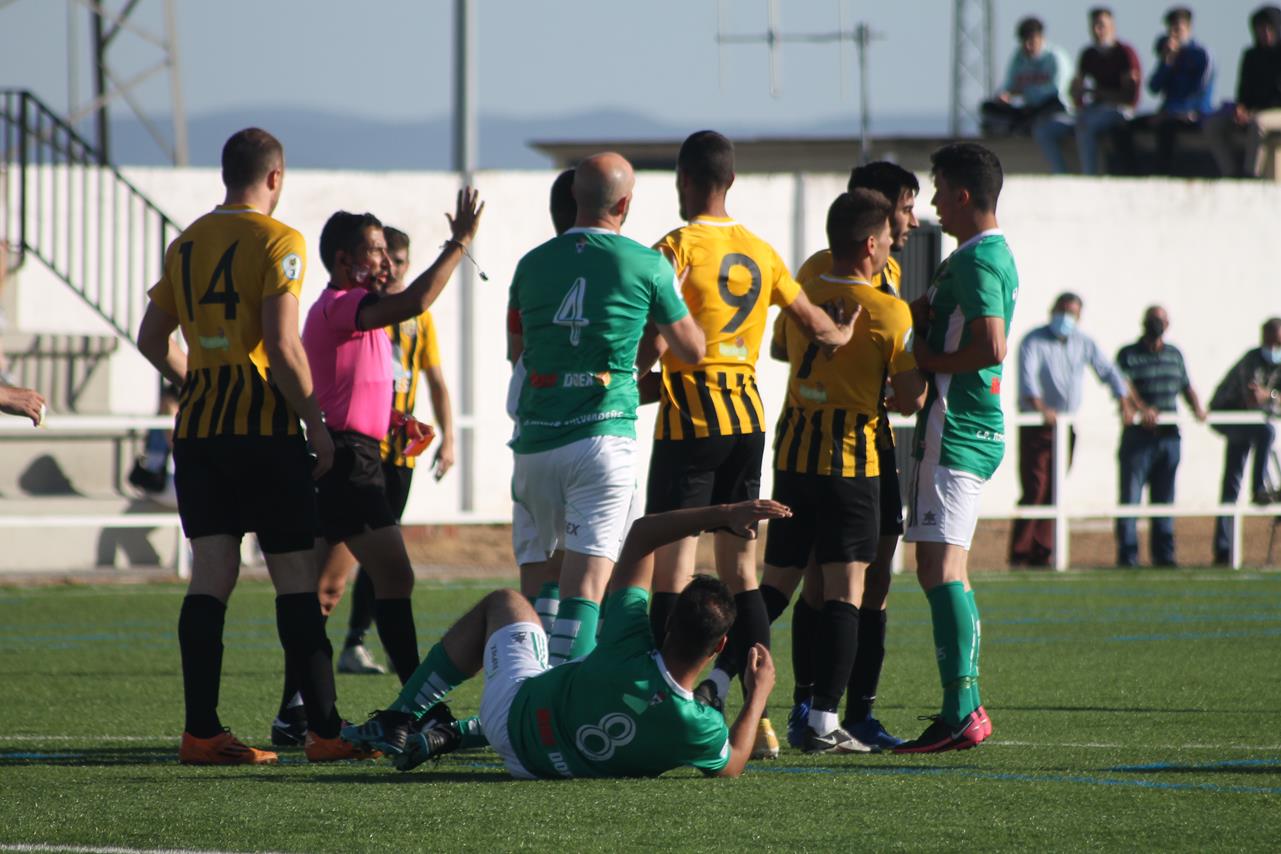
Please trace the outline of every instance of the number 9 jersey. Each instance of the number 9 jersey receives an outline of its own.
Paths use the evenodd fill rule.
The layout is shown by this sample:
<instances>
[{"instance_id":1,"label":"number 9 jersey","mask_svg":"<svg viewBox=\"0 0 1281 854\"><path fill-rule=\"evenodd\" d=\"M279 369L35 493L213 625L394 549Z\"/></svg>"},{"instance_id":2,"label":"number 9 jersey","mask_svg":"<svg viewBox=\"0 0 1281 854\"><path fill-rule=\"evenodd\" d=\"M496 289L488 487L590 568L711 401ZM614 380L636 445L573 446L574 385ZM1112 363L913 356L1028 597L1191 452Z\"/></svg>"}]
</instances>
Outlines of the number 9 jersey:
<instances>
[{"instance_id":1,"label":"number 9 jersey","mask_svg":"<svg viewBox=\"0 0 1281 854\"><path fill-rule=\"evenodd\" d=\"M188 374L182 390L174 438L187 439L228 435L251 436L301 436L298 418L270 380L268 359L262 340L262 304L265 299L288 293L300 297L307 253L301 233L244 205L221 205L192 224L167 248L162 279L148 291L150 298L159 308L178 318L188 351Z\"/></svg>"},{"instance_id":2,"label":"number 9 jersey","mask_svg":"<svg viewBox=\"0 0 1281 854\"><path fill-rule=\"evenodd\" d=\"M669 351L662 357L663 383L655 439L688 439L764 432L764 413L755 379L755 367L766 330L769 305L788 306L801 291L775 250L736 221L721 217L701 216L684 227L672 231L655 245L684 277L682 295L706 337L706 357L696 365L686 364Z\"/></svg>"}]
</instances>

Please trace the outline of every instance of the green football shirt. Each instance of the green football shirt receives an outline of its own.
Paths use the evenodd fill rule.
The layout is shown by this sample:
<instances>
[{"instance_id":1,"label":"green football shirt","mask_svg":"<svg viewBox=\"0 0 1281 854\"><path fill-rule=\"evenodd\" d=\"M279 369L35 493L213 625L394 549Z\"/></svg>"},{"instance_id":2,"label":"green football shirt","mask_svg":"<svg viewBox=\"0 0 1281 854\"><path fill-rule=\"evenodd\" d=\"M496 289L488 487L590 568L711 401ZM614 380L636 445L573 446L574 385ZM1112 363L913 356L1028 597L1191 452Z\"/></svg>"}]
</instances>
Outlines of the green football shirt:
<instances>
[{"instance_id":1,"label":"green football shirt","mask_svg":"<svg viewBox=\"0 0 1281 854\"><path fill-rule=\"evenodd\" d=\"M603 630L596 649L584 658L562 664L522 683L508 716L508 736L521 765L537 777L652 777L677 767L691 766L710 773L723 769L729 760L729 730L721 713L695 700L691 692L676 683L668 672L653 639L648 616L648 590L630 587L608 597L603 610Z\"/></svg>"},{"instance_id":2,"label":"green football shirt","mask_svg":"<svg viewBox=\"0 0 1281 854\"><path fill-rule=\"evenodd\" d=\"M510 289L509 309L519 312L523 334L525 378L516 407L517 432L510 445L516 453L531 453L553 449L590 436L614 435L634 438L638 396L635 372L637 350L647 321L670 325L688 314L671 265L660 253L609 230L575 228L526 253L517 266Z\"/></svg>"},{"instance_id":3,"label":"green football shirt","mask_svg":"<svg viewBox=\"0 0 1281 854\"><path fill-rule=\"evenodd\" d=\"M916 458L989 479L996 470L1004 455L1005 429L1000 394L1003 365L999 364L973 372L958 374L935 374L916 424L914 450ZM965 347L971 339L970 322L983 317L1002 317L1007 340L1018 291L1018 275L1012 255L1002 233L994 229L980 235L958 248L939 267L929 288L930 318L926 340L934 352L953 353Z\"/></svg>"}]
</instances>

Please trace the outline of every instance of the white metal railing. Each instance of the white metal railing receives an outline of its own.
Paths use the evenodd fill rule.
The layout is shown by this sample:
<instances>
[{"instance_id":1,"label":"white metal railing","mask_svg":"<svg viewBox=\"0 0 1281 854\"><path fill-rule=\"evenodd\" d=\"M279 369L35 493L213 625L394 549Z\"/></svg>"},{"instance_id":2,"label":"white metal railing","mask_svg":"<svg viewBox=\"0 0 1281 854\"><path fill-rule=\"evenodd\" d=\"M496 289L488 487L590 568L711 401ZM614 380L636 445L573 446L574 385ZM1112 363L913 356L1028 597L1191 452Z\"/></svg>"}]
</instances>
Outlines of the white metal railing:
<instances>
[{"instance_id":1,"label":"white metal railing","mask_svg":"<svg viewBox=\"0 0 1281 854\"><path fill-rule=\"evenodd\" d=\"M1067 570L1070 559L1069 543L1071 519L1089 518L1217 517L1226 516L1233 520L1228 563L1234 569L1240 569L1242 560L1242 520L1247 517L1281 517L1281 508L1240 503L1230 504L1111 505L1080 510L1061 500L1068 473L1069 432L1082 416L1059 414L1054 424L1053 485L1050 504L1037 506L1015 506L995 512L980 512L979 519L1051 519L1055 520L1054 570ZM1268 423L1268 416L1261 412L1211 412L1203 423L1188 415L1161 414L1156 423L1161 426L1206 427L1217 425L1247 425ZM1017 464L1017 455L1010 452L1017 448L1016 432L1010 427L1043 426L1043 417L1036 413L1020 413L1007 418L1006 450L1007 462ZM915 417L891 415L891 424L895 427L911 427L915 425Z\"/></svg>"}]
</instances>

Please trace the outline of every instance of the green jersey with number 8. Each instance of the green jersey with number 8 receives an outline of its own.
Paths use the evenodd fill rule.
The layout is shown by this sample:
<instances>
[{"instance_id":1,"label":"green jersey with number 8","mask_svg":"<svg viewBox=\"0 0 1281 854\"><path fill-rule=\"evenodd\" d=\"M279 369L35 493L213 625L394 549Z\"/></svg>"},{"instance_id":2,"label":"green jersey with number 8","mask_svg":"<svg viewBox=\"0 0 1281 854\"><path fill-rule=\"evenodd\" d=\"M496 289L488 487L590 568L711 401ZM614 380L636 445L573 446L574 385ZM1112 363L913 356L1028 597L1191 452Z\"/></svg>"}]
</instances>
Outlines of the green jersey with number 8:
<instances>
[{"instance_id":1,"label":"green jersey with number 8","mask_svg":"<svg viewBox=\"0 0 1281 854\"><path fill-rule=\"evenodd\" d=\"M638 397L634 363L646 322L671 325L688 314L671 265L660 253L606 229L574 228L534 249L519 261L510 287L509 310L519 313L523 334L525 378L516 407L517 432L510 445L517 454L550 450L590 436L613 435L634 438Z\"/></svg>"},{"instance_id":2,"label":"green jersey with number 8","mask_svg":"<svg viewBox=\"0 0 1281 854\"><path fill-rule=\"evenodd\" d=\"M648 591L634 587L611 594L605 602L601 637L595 650L584 658L560 665L523 682L508 713L508 733L511 745L524 768L537 777L653 777L678 767L694 767L711 774L723 769L729 760L729 732L722 713L701 703L671 677L655 645L648 618Z\"/></svg>"}]
</instances>

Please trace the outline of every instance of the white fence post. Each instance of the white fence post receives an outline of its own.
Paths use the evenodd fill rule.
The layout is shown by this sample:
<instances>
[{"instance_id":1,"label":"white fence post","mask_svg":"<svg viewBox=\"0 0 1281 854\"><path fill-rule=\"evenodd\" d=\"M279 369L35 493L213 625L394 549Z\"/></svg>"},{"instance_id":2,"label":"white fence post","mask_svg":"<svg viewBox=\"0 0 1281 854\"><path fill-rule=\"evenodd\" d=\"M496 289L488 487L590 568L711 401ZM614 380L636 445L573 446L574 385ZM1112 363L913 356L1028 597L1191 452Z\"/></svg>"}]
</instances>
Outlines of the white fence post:
<instances>
[{"instance_id":1,"label":"white fence post","mask_svg":"<svg viewBox=\"0 0 1281 854\"><path fill-rule=\"evenodd\" d=\"M1069 565L1069 524L1065 503L1062 499L1068 470L1068 438L1071 427L1061 415L1055 418L1054 431L1053 478L1051 500L1055 509L1054 558L1054 567L1056 571L1065 571Z\"/></svg>"}]
</instances>

